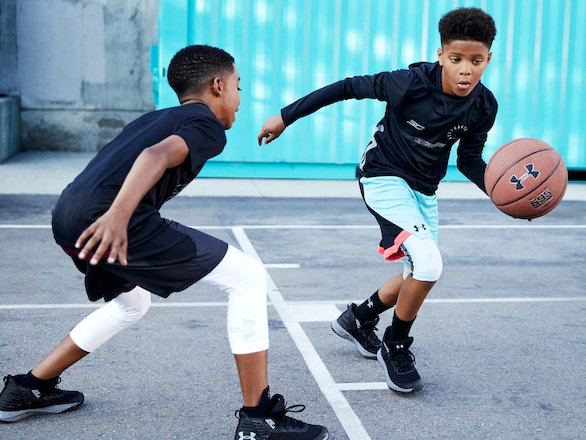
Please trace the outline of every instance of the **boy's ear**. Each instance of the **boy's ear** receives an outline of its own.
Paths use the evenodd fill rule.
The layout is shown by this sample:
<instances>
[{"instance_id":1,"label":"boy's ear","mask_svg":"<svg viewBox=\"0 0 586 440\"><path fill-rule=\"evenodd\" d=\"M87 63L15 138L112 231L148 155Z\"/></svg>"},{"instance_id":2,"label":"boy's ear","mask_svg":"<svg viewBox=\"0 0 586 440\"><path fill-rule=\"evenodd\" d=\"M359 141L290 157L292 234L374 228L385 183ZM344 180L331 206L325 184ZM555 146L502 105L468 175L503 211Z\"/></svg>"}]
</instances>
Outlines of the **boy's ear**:
<instances>
[{"instance_id":1,"label":"boy's ear","mask_svg":"<svg viewBox=\"0 0 586 440\"><path fill-rule=\"evenodd\" d=\"M437 53L438 59L440 66L443 66L442 48L441 47L437 49Z\"/></svg>"},{"instance_id":2,"label":"boy's ear","mask_svg":"<svg viewBox=\"0 0 586 440\"><path fill-rule=\"evenodd\" d=\"M219 77L215 77L212 81L211 87L212 91L212 92L215 96L219 96L222 95L223 91L223 83L221 78Z\"/></svg>"}]
</instances>

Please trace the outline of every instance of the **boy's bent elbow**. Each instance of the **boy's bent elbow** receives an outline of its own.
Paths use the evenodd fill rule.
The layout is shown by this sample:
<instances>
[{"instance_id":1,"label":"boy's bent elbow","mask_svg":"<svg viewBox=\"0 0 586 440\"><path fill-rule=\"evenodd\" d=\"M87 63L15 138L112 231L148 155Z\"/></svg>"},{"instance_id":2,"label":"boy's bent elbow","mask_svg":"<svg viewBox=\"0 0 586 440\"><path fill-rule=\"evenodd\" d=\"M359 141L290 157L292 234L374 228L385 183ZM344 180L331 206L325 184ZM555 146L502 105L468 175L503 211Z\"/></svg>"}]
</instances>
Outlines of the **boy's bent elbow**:
<instances>
[{"instance_id":1,"label":"boy's bent elbow","mask_svg":"<svg viewBox=\"0 0 586 440\"><path fill-rule=\"evenodd\" d=\"M183 138L177 135L171 135L160 142L152 146L145 149L142 154L148 157L157 164L164 167L166 169L173 168L182 164L187 158L189 154L189 147Z\"/></svg>"}]
</instances>

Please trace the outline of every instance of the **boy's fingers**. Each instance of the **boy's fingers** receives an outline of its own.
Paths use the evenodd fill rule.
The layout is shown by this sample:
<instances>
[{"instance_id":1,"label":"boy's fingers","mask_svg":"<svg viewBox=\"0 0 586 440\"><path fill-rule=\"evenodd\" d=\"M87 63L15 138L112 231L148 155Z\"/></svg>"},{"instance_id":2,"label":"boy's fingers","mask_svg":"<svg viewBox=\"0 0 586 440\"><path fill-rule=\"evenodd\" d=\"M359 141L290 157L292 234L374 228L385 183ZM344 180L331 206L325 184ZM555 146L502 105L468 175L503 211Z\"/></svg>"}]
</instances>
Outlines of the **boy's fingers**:
<instances>
[{"instance_id":1,"label":"boy's fingers","mask_svg":"<svg viewBox=\"0 0 586 440\"><path fill-rule=\"evenodd\" d=\"M110 245L110 244L109 240L102 240L96 251L93 255L90 261L91 266L92 265L97 265L106 251L107 251Z\"/></svg>"},{"instance_id":2,"label":"boy's fingers","mask_svg":"<svg viewBox=\"0 0 586 440\"><path fill-rule=\"evenodd\" d=\"M264 127L261 130L261 131L258 136L258 145L260 146L262 143L263 138L267 138L272 134L269 130ZM266 144L266 139L265 142Z\"/></svg>"},{"instance_id":3,"label":"boy's fingers","mask_svg":"<svg viewBox=\"0 0 586 440\"><path fill-rule=\"evenodd\" d=\"M110 251L108 257L107 262L111 264L115 263L117 259L121 265L126 266L127 264L126 256L127 248L127 244L126 239L114 242L111 244Z\"/></svg>"},{"instance_id":4,"label":"boy's fingers","mask_svg":"<svg viewBox=\"0 0 586 440\"><path fill-rule=\"evenodd\" d=\"M84 230L77 240L75 244L75 248L80 248L87 238L92 235L95 228L93 224L92 225Z\"/></svg>"},{"instance_id":5,"label":"boy's fingers","mask_svg":"<svg viewBox=\"0 0 586 440\"><path fill-rule=\"evenodd\" d=\"M107 260L107 262L111 264L115 263L116 259L116 258L120 259L120 246L117 242L113 242L111 246L109 254Z\"/></svg>"},{"instance_id":6,"label":"boy's fingers","mask_svg":"<svg viewBox=\"0 0 586 440\"><path fill-rule=\"evenodd\" d=\"M78 257L81 259L85 259L86 255L90 254L95 246L99 240L96 236L97 235L92 235L89 239L85 244L81 251L79 252Z\"/></svg>"},{"instance_id":7,"label":"boy's fingers","mask_svg":"<svg viewBox=\"0 0 586 440\"><path fill-rule=\"evenodd\" d=\"M270 131L267 131L260 136L259 137L259 147L262 143L262 139L264 138L264 143L265 145L275 140L278 136L274 132Z\"/></svg>"},{"instance_id":8,"label":"boy's fingers","mask_svg":"<svg viewBox=\"0 0 586 440\"><path fill-rule=\"evenodd\" d=\"M120 248L120 250L118 256L119 263L123 266L127 266L127 245L125 242Z\"/></svg>"}]
</instances>

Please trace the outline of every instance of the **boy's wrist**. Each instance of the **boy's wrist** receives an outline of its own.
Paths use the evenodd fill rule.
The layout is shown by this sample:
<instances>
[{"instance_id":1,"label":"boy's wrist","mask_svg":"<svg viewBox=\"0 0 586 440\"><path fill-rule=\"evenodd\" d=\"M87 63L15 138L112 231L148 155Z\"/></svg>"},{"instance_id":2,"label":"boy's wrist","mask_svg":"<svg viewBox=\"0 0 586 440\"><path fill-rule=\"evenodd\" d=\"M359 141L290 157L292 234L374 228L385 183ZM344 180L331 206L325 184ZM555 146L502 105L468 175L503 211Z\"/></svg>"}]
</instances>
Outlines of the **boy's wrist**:
<instances>
[{"instance_id":1,"label":"boy's wrist","mask_svg":"<svg viewBox=\"0 0 586 440\"><path fill-rule=\"evenodd\" d=\"M118 218L119 220L129 222L130 219L134 210L128 209L128 205L118 204L115 201L108 210L108 213Z\"/></svg>"}]
</instances>

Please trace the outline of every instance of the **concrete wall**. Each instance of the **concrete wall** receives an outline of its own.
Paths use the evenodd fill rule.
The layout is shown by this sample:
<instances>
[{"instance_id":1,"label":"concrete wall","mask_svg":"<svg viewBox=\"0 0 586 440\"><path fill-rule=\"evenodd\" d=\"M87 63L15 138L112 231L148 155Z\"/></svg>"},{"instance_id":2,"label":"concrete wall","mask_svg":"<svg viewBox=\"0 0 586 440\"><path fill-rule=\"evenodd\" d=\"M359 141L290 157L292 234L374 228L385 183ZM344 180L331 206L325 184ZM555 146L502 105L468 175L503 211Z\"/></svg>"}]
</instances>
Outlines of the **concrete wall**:
<instances>
[{"instance_id":1,"label":"concrete wall","mask_svg":"<svg viewBox=\"0 0 586 440\"><path fill-rule=\"evenodd\" d=\"M37 150L96 151L118 133L123 126L141 114L154 108L152 98L152 77L150 71L150 46L157 43L157 0L0 0L0 92L21 97L22 150Z\"/></svg>"}]
</instances>

